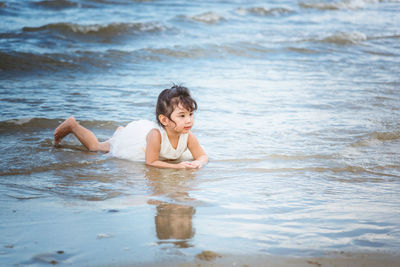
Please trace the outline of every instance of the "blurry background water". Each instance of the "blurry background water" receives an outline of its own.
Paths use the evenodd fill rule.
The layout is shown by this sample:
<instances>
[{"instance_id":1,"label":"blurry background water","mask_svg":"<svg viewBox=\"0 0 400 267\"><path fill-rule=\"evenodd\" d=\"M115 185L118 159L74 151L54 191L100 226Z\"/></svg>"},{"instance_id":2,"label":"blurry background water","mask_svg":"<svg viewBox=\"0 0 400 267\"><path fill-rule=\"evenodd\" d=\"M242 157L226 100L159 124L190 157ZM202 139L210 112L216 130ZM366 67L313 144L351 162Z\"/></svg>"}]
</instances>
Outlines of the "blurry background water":
<instances>
[{"instance_id":1,"label":"blurry background water","mask_svg":"<svg viewBox=\"0 0 400 267\"><path fill-rule=\"evenodd\" d=\"M334 252L359 251L398 253L400 248L400 14L400 0L281 0L233 0L199 1L165 0L142 1L126 0L36 0L24 1L0 1L0 237L0 264L33 264L45 262L59 262L83 265L105 263L139 263L172 259L189 260L202 251L209 250L222 254L254 254L308 256ZM204 169L194 172L147 168L142 162L129 162L85 151L76 139L69 135L58 149L52 145L53 129L71 114L105 141L118 126L136 119L154 120L154 107L159 91L180 82L190 88L199 105L194 131L209 155L211 161Z\"/></svg>"}]
</instances>

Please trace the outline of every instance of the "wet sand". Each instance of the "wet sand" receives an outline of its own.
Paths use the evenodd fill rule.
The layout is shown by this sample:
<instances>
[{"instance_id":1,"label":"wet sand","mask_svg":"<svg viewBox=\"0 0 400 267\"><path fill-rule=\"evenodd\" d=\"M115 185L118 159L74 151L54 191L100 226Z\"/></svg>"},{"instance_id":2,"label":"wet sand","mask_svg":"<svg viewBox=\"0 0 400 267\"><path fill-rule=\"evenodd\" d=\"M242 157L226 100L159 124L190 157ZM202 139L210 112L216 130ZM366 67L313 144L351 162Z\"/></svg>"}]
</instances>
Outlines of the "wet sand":
<instances>
[{"instance_id":1,"label":"wet sand","mask_svg":"<svg viewBox=\"0 0 400 267\"><path fill-rule=\"evenodd\" d=\"M400 266L400 254L395 255L380 253L356 253L340 252L334 253L321 257L289 257L281 256L259 255L221 255L208 251L199 254L192 262L175 262L172 260L171 262L165 261L160 262L156 261L152 263L144 264L134 264L133 266L160 266L203 267L226 266L265 266L290 267L294 266L298 267L315 266L335 266L358 267L396 266ZM122 264L119 266L132 266L131 264Z\"/></svg>"}]
</instances>

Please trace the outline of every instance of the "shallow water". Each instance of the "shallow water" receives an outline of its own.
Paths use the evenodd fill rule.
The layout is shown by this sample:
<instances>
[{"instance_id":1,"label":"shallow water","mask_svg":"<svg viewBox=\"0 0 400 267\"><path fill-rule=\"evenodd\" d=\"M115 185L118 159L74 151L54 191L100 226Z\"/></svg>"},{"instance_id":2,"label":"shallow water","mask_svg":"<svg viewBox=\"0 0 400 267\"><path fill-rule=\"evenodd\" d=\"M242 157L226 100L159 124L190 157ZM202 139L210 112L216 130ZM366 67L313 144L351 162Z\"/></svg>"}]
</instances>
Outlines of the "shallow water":
<instances>
[{"instance_id":1,"label":"shallow water","mask_svg":"<svg viewBox=\"0 0 400 267\"><path fill-rule=\"evenodd\" d=\"M400 249L400 95L399 91L400 63L400 2L394 0L292 1L182 1L66 0L62 1L0 1L0 180L1 222L0 263L9 265L54 262L78 265L157 262L167 260L190 261L205 249L223 254L306 256L346 251L399 253ZM210 157L210 164L198 171L161 170L147 167L141 162L129 162L86 151L75 138L68 136L59 148L52 145L52 132L62 120L72 115L104 141L119 126L136 119L154 120L154 104L160 91L173 83L181 83L190 88L199 105L194 131Z\"/></svg>"}]
</instances>

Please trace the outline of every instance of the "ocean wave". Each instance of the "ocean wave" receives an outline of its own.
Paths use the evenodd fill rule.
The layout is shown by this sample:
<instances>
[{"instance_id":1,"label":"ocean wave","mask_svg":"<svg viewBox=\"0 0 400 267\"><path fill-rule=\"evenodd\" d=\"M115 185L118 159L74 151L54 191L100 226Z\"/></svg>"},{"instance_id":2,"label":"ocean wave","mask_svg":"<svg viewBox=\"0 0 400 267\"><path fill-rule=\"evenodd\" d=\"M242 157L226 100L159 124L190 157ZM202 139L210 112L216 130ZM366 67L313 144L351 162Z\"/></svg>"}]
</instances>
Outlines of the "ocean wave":
<instances>
[{"instance_id":1,"label":"ocean wave","mask_svg":"<svg viewBox=\"0 0 400 267\"><path fill-rule=\"evenodd\" d=\"M320 53L318 51L305 48L291 47L287 47L286 50L288 51L300 53L307 54L316 54Z\"/></svg>"},{"instance_id":2,"label":"ocean wave","mask_svg":"<svg viewBox=\"0 0 400 267\"><path fill-rule=\"evenodd\" d=\"M67 60L64 55L60 54L37 54L21 52L10 52L8 53L0 52L0 70L5 71L28 71L43 70L50 71L62 68L63 69L71 69L76 67L77 65Z\"/></svg>"},{"instance_id":3,"label":"ocean wave","mask_svg":"<svg viewBox=\"0 0 400 267\"><path fill-rule=\"evenodd\" d=\"M6 75L11 74L15 75L32 74L44 72L73 71L81 70L88 71L95 71L101 69L107 69L113 66L124 64L126 63L131 64L142 58L149 60L159 60L159 56L148 54L148 52L143 50L131 51L109 50L96 52L92 51L82 51L78 50L63 54L56 53L54 54L48 53L40 54L10 51L12 52L0 52L0 74Z\"/></svg>"},{"instance_id":4,"label":"ocean wave","mask_svg":"<svg viewBox=\"0 0 400 267\"><path fill-rule=\"evenodd\" d=\"M63 35L66 37L73 35L73 36L90 37L96 37L108 40L114 37L126 35L137 35L143 33L156 32L160 32L166 30L166 27L158 23L142 23L113 23L106 25L97 24L89 25L83 25L71 23L61 23L49 24L39 27L25 27L21 30L24 32L52 32Z\"/></svg>"},{"instance_id":5,"label":"ocean wave","mask_svg":"<svg viewBox=\"0 0 400 267\"><path fill-rule=\"evenodd\" d=\"M153 48L143 49L148 52L153 56L165 56L177 58L207 58L211 57L218 58L224 58L232 56L244 57L248 57L252 58L259 57L260 54L270 53L274 51L266 48L261 45L252 43L244 42L240 42L236 43L214 44L209 44L201 46L195 46L189 47L177 46L170 48L161 48L155 49Z\"/></svg>"},{"instance_id":6,"label":"ocean wave","mask_svg":"<svg viewBox=\"0 0 400 267\"><path fill-rule=\"evenodd\" d=\"M3 134L19 132L28 132L40 130L50 129L54 129L59 125L62 120L55 119L39 118L20 118L18 119L13 119L4 121L0 121L0 134Z\"/></svg>"},{"instance_id":7,"label":"ocean wave","mask_svg":"<svg viewBox=\"0 0 400 267\"><path fill-rule=\"evenodd\" d=\"M51 0L45 0L41 1L32 3L36 6L52 9L58 9L56 10L62 9L78 7L81 7L81 5L82 4L67 0L59 0L55 1Z\"/></svg>"},{"instance_id":8,"label":"ocean wave","mask_svg":"<svg viewBox=\"0 0 400 267\"><path fill-rule=\"evenodd\" d=\"M314 38L302 40L304 41L319 42L320 42L336 44L341 45L347 45L358 44L365 41L369 40L390 39L400 39L400 35L392 34L394 35L386 35L368 36L363 33L359 32L337 32L333 34L325 37Z\"/></svg>"},{"instance_id":9,"label":"ocean wave","mask_svg":"<svg viewBox=\"0 0 400 267\"><path fill-rule=\"evenodd\" d=\"M153 55L153 58L159 56L164 56L178 58L199 58L208 56L212 53L207 53L205 49L199 48L193 48L185 49L181 47L176 49L168 48L153 48L143 49Z\"/></svg>"},{"instance_id":10,"label":"ocean wave","mask_svg":"<svg viewBox=\"0 0 400 267\"><path fill-rule=\"evenodd\" d=\"M39 54L20 52L0 52L0 71L12 73L18 72L20 74L24 73L47 72L53 72L62 70L67 71L75 71L78 69L86 70L105 69L117 64L130 63L135 62L135 59L140 56L137 51L129 52L114 50L108 50L103 52L83 51L78 51L80 50L64 54L53 54L47 53L43 54Z\"/></svg>"},{"instance_id":11,"label":"ocean wave","mask_svg":"<svg viewBox=\"0 0 400 267\"><path fill-rule=\"evenodd\" d=\"M13 73L23 74L40 72L71 71L81 70L90 71L100 70L123 65L124 64L134 64L143 60L147 62L152 61L161 61L167 58L185 58L189 59L198 58L225 58L230 56L247 57L253 58L273 51L258 44L243 42L236 43L214 44L209 44L189 46L177 46L161 48L142 48L137 50L127 51L117 50L111 49L103 51L86 51L77 50L65 51L65 53L45 53L41 54L11 51L9 52L0 52L0 74Z\"/></svg>"},{"instance_id":12,"label":"ocean wave","mask_svg":"<svg viewBox=\"0 0 400 267\"><path fill-rule=\"evenodd\" d=\"M370 133L362 138L362 139L352 144L353 147L364 147L379 144L379 143L395 141L400 140L400 131L394 131L392 132L374 132Z\"/></svg>"},{"instance_id":13,"label":"ocean wave","mask_svg":"<svg viewBox=\"0 0 400 267\"><path fill-rule=\"evenodd\" d=\"M372 4L380 2L379 0L345 0L341 1L327 2L304 1L300 2L299 5L304 8L316 9L321 10L329 10L350 9L359 9L363 8L368 4Z\"/></svg>"},{"instance_id":14,"label":"ocean wave","mask_svg":"<svg viewBox=\"0 0 400 267\"><path fill-rule=\"evenodd\" d=\"M275 16L288 14L293 13L293 11L289 9L285 8L272 8L256 7L253 7L249 8L240 8L236 9L236 13L237 13L241 15L246 15L250 13L251 14L263 16Z\"/></svg>"},{"instance_id":15,"label":"ocean wave","mask_svg":"<svg viewBox=\"0 0 400 267\"><path fill-rule=\"evenodd\" d=\"M0 134L8 134L18 132L28 132L45 130L54 129L61 123L66 119L59 119L37 118L23 118L13 119L2 121L0 121ZM84 126L88 128L99 128L107 130L115 130L119 125L119 123L112 121L102 121L96 120L92 121L84 120L80 120L79 123Z\"/></svg>"},{"instance_id":16,"label":"ocean wave","mask_svg":"<svg viewBox=\"0 0 400 267\"><path fill-rule=\"evenodd\" d=\"M221 21L224 21L225 19L225 18L218 14L214 12L205 12L207 13L203 13L189 17L187 17L191 20L208 24L215 24Z\"/></svg>"},{"instance_id":17,"label":"ocean wave","mask_svg":"<svg viewBox=\"0 0 400 267\"><path fill-rule=\"evenodd\" d=\"M330 36L324 38L319 41L341 45L357 44L363 41L367 41L367 36L365 34L357 32L338 32Z\"/></svg>"},{"instance_id":18,"label":"ocean wave","mask_svg":"<svg viewBox=\"0 0 400 267\"><path fill-rule=\"evenodd\" d=\"M373 39L400 39L400 35L396 34L393 34L389 35L381 35L370 37L368 38L372 40Z\"/></svg>"},{"instance_id":19,"label":"ocean wave","mask_svg":"<svg viewBox=\"0 0 400 267\"><path fill-rule=\"evenodd\" d=\"M44 72L73 71L81 70L88 71L94 71L103 70L128 64L135 64L144 60L147 62L151 61L158 62L175 58L191 59L198 58L215 58L224 59L232 56L248 58L257 58L264 55L276 52L276 49L270 49L260 44L249 42L235 42L229 43L214 44L212 43L200 45L163 47L157 48L144 48L128 51L112 49L101 51L71 50L64 53L42 53L44 54L11 51L9 52L0 52L0 74L8 75L6 73L17 74L32 74ZM308 51L297 50L297 52L307 53Z\"/></svg>"}]
</instances>

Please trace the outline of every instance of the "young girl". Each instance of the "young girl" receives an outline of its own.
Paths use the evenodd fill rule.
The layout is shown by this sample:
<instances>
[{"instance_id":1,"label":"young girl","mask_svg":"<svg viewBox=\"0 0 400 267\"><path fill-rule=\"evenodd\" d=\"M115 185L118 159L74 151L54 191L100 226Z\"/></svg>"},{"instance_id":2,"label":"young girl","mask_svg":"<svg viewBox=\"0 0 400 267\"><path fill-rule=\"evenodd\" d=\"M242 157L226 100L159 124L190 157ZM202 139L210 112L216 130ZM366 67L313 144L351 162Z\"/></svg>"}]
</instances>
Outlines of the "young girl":
<instances>
[{"instance_id":1,"label":"young girl","mask_svg":"<svg viewBox=\"0 0 400 267\"><path fill-rule=\"evenodd\" d=\"M104 142L99 142L96 136L89 130L79 124L74 117L70 117L57 127L54 133L54 141L57 146L68 133L73 133L78 139L88 150L93 151L109 152L113 156L120 158L132 160L140 160L144 158L146 164L157 167L166 168L191 169L198 169L208 162L208 157L195 136L190 130L193 126L193 113L197 108L197 103L191 96L189 90L185 87L175 85L169 89L163 90L159 95L156 108L156 116L159 127L154 123L144 120L135 121L130 123L125 127L119 127L111 138ZM180 160L188 148L194 160L177 163L167 162L169 160Z\"/></svg>"}]
</instances>

